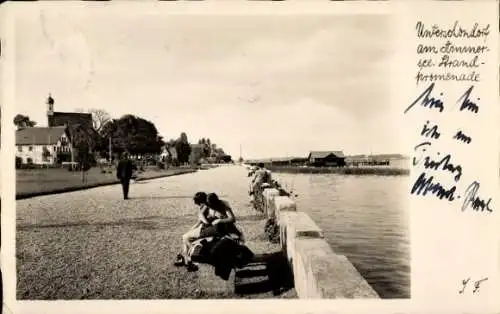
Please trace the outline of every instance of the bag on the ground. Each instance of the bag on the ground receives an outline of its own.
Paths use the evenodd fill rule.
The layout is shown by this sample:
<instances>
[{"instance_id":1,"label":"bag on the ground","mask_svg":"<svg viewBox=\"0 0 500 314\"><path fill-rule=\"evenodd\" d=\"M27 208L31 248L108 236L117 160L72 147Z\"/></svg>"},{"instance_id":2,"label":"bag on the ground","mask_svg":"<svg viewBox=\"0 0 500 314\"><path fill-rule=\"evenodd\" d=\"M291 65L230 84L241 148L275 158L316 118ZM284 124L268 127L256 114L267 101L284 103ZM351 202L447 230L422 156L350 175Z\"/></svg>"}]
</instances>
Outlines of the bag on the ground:
<instances>
[{"instance_id":1,"label":"bag on the ground","mask_svg":"<svg viewBox=\"0 0 500 314\"><path fill-rule=\"evenodd\" d=\"M224 280L228 280L232 269L236 267L242 267L247 264L252 260L254 255L252 251L245 246L240 244L234 240L227 237L223 237L214 244L210 252L212 263L215 269L215 275Z\"/></svg>"},{"instance_id":2,"label":"bag on the ground","mask_svg":"<svg viewBox=\"0 0 500 314\"><path fill-rule=\"evenodd\" d=\"M205 263L210 264L211 262L211 257L210 253L213 245L213 239L211 238L203 238L193 242L188 253L188 254L193 262L200 263Z\"/></svg>"},{"instance_id":3,"label":"bag on the ground","mask_svg":"<svg viewBox=\"0 0 500 314\"><path fill-rule=\"evenodd\" d=\"M192 243L192 244L188 253L192 262L209 264L214 266L215 275L225 280L228 280L231 270L236 267L242 267L251 262L255 254L247 247L229 236L225 236L220 238L216 238L212 237L200 239Z\"/></svg>"}]
</instances>

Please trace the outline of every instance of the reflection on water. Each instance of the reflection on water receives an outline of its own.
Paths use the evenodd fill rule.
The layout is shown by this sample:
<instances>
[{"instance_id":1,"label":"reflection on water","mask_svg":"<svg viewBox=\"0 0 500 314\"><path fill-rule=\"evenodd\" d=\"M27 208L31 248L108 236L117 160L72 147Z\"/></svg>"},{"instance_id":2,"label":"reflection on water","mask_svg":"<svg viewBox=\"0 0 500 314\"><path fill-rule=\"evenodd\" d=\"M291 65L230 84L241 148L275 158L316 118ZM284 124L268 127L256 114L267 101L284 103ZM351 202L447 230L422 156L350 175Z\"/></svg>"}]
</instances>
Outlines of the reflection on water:
<instances>
[{"instance_id":1,"label":"reflection on water","mask_svg":"<svg viewBox=\"0 0 500 314\"><path fill-rule=\"evenodd\" d=\"M336 253L346 256L379 294L383 298L410 298L410 259L409 236L409 213L407 203L407 195L408 177L402 176L348 176L332 174L294 174L274 173L274 177L299 195L296 199L298 210L309 213L316 222L324 231L326 239Z\"/></svg>"}]
</instances>

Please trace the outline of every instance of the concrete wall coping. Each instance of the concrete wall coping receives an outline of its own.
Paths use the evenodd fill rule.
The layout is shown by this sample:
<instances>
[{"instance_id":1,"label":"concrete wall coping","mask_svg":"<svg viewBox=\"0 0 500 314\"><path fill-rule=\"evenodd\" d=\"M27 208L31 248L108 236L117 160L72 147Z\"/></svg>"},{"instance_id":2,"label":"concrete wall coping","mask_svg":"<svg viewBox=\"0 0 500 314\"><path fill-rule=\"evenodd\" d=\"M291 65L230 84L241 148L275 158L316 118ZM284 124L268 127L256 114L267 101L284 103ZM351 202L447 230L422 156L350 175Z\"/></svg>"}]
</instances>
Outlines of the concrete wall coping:
<instances>
[{"instance_id":1,"label":"concrete wall coping","mask_svg":"<svg viewBox=\"0 0 500 314\"><path fill-rule=\"evenodd\" d=\"M312 295L322 298L380 298L377 294L345 256L341 255L336 255L328 244L323 239L299 239L295 239L296 258L301 258L303 266L309 274L310 278L314 278L317 291Z\"/></svg>"},{"instance_id":2,"label":"concrete wall coping","mask_svg":"<svg viewBox=\"0 0 500 314\"><path fill-rule=\"evenodd\" d=\"M318 227L316 223L310 218L310 216L303 212L291 212L284 211L280 213L279 222L288 226L287 234L296 238L302 237L317 238L324 238L324 235L322 229Z\"/></svg>"},{"instance_id":3,"label":"concrete wall coping","mask_svg":"<svg viewBox=\"0 0 500 314\"><path fill-rule=\"evenodd\" d=\"M296 203L290 198L286 196L275 196L274 199L274 205L277 211L275 212L277 213L284 210L288 210L295 211L296 209Z\"/></svg>"}]
</instances>

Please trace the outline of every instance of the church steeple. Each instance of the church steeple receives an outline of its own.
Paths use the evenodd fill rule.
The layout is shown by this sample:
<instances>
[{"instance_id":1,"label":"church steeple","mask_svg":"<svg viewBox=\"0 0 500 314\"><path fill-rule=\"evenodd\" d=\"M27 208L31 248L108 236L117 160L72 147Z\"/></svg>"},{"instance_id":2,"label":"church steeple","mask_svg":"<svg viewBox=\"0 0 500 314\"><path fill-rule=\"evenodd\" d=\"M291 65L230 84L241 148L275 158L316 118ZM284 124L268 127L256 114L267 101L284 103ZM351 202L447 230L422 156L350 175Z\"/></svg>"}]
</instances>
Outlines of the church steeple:
<instances>
[{"instance_id":1,"label":"church steeple","mask_svg":"<svg viewBox=\"0 0 500 314\"><path fill-rule=\"evenodd\" d=\"M49 94L49 95L46 102L47 106L47 114L48 116L52 116L54 112L54 102L55 102L50 93Z\"/></svg>"}]
</instances>

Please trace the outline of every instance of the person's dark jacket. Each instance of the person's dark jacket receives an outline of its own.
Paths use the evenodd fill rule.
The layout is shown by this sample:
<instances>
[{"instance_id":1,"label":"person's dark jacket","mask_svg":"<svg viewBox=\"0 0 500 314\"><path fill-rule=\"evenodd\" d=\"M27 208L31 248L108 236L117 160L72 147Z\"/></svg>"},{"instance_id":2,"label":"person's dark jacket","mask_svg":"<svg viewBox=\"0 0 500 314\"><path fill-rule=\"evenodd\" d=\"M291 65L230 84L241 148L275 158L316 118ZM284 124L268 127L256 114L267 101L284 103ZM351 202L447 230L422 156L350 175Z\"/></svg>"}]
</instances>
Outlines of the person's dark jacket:
<instances>
[{"instance_id":1,"label":"person's dark jacket","mask_svg":"<svg viewBox=\"0 0 500 314\"><path fill-rule=\"evenodd\" d=\"M136 168L132 161L128 159L123 159L125 160L120 160L117 166L117 178L121 180L130 180L132 176L134 168L135 170Z\"/></svg>"},{"instance_id":2,"label":"person's dark jacket","mask_svg":"<svg viewBox=\"0 0 500 314\"><path fill-rule=\"evenodd\" d=\"M232 269L236 267L241 267L250 262L253 257L253 253L245 246L239 244L232 240L225 238L218 240L211 249L211 263L215 269L215 275L226 281L228 280Z\"/></svg>"}]
</instances>

